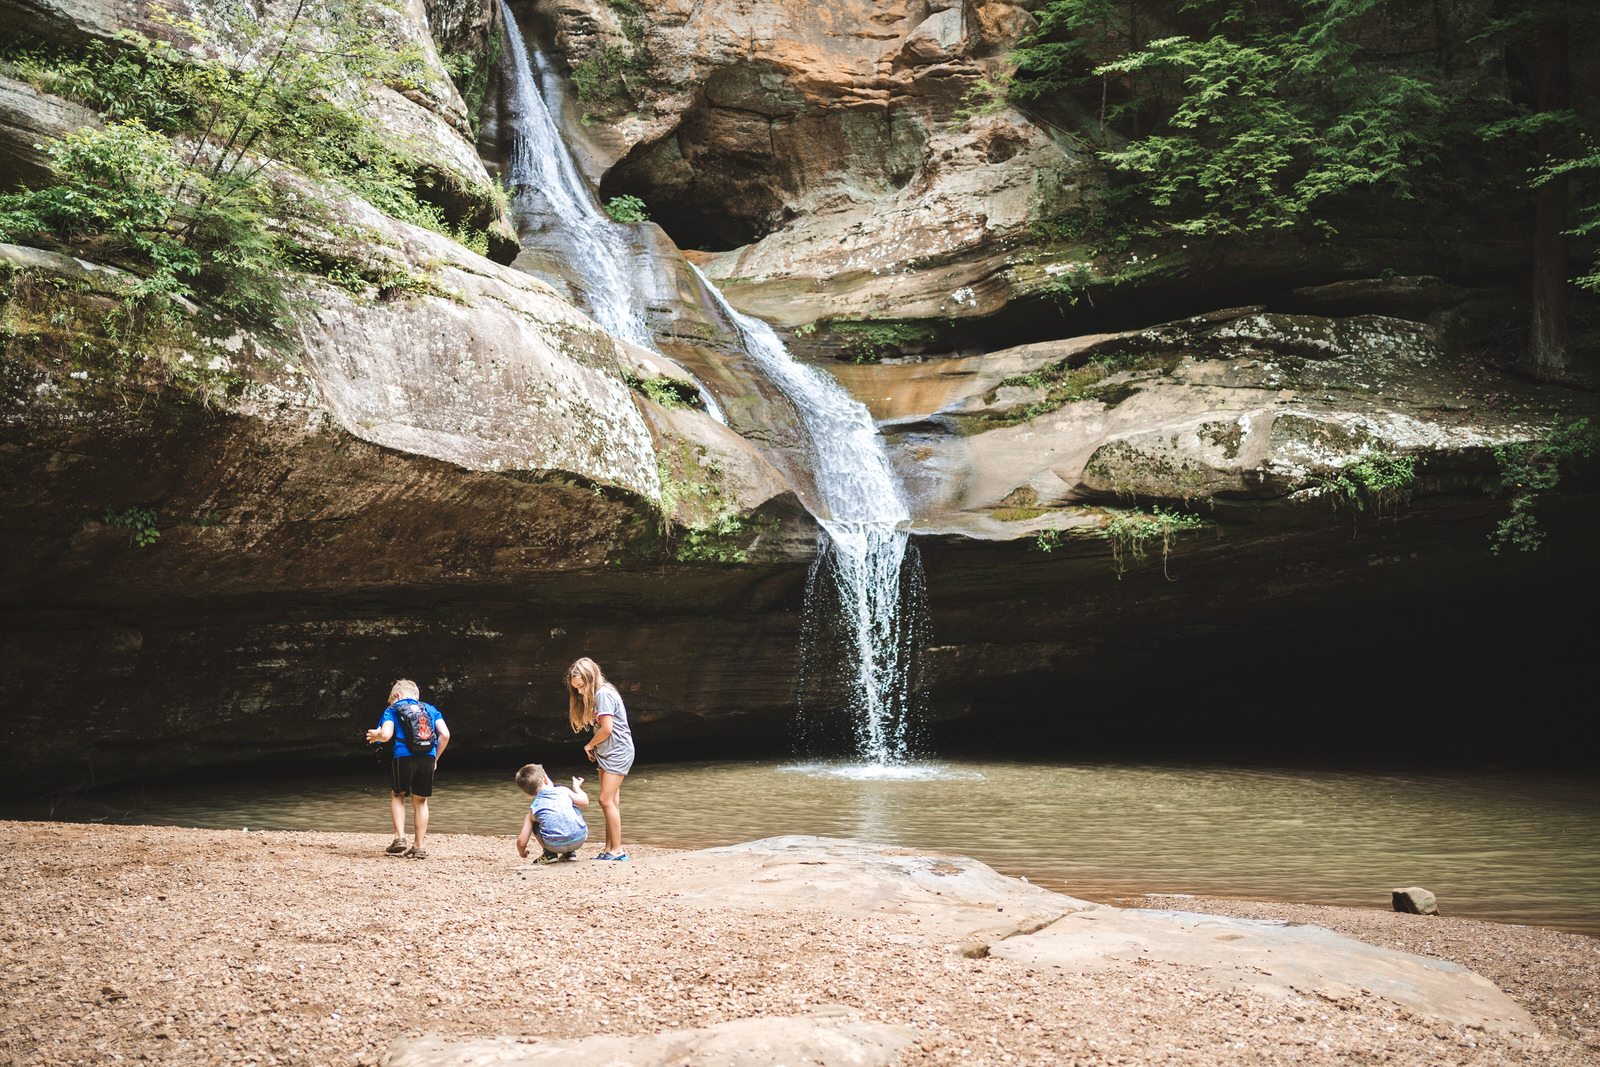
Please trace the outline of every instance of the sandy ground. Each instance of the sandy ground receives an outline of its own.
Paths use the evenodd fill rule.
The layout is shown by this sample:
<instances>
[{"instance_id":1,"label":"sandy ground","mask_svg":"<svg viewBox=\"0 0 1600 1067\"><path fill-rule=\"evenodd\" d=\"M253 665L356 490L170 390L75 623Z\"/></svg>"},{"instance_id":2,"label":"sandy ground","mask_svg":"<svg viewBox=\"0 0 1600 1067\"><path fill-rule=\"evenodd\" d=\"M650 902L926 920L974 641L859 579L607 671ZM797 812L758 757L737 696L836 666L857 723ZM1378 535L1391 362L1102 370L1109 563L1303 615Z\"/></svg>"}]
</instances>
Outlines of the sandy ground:
<instances>
[{"instance_id":1,"label":"sandy ground","mask_svg":"<svg viewBox=\"0 0 1600 1067\"><path fill-rule=\"evenodd\" d=\"M1600 1003L1600 940L1555 931L1350 909L1160 897L1149 905L1319 923L1367 941L1457 960L1492 979L1536 1015L1543 1038L1504 1037L1378 1004L1218 993L1198 988L1180 967L1153 966L1132 977L1036 971L1012 960L963 958L894 914L855 919L685 903L642 864L574 863L539 867L517 858L510 838L436 836L424 861L384 857L387 835L237 832L0 822L0 878L9 906L0 924L0 1065L107 1062L377 1064L393 1039L404 1034L582 1036L593 1033L641 1033L845 1005L918 1032L902 1064L1592 1064L1600 1060L1594 1007Z\"/></svg>"}]
</instances>

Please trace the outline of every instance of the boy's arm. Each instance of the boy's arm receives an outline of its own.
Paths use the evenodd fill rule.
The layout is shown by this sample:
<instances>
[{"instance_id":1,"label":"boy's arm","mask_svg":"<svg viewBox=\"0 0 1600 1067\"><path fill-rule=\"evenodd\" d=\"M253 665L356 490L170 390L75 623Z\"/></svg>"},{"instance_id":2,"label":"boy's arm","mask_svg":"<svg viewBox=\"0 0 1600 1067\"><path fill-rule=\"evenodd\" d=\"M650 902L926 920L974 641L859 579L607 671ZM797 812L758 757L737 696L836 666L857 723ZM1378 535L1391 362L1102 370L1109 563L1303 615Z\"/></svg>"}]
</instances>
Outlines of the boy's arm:
<instances>
[{"instance_id":1,"label":"boy's arm","mask_svg":"<svg viewBox=\"0 0 1600 1067\"><path fill-rule=\"evenodd\" d=\"M586 807L590 801L587 795L581 787L583 780L580 776L572 778L572 786L565 790L571 795L574 805L580 807Z\"/></svg>"},{"instance_id":2,"label":"boy's arm","mask_svg":"<svg viewBox=\"0 0 1600 1067\"><path fill-rule=\"evenodd\" d=\"M439 740L434 754L436 762L446 748L451 736L450 732L444 720L441 716L439 719L435 720L435 725L439 736Z\"/></svg>"},{"instance_id":3,"label":"boy's arm","mask_svg":"<svg viewBox=\"0 0 1600 1067\"><path fill-rule=\"evenodd\" d=\"M528 854L528 845L532 835L534 822L531 810L526 813L523 827L517 840L517 849L520 857L526 858Z\"/></svg>"},{"instance_id":4,"label":"boy's arm","mask_svg":"<svg viewBox=\"0 0 1600 1067\"><path fill-rule=\"evenodd\" d=\"M379 728L371 729L366 732L366 738L369 743L378 742L387 742L394 736L395 722L386 710L384 718L380 720Z\"/></svg>"}]
</instances>

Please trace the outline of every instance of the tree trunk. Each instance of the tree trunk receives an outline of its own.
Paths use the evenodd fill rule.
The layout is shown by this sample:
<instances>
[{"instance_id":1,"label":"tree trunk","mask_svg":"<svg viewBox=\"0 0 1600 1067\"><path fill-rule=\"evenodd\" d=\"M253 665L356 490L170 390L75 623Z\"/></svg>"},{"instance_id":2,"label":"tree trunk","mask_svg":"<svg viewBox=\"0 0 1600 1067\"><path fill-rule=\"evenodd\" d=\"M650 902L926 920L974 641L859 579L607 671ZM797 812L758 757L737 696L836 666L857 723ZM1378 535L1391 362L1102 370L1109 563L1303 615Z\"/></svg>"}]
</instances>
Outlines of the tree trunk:
<instances>
[{"instance_id":1,"label":"tree trunk","mask_svg":"<svg viewBox=\"0 0 1600 1067\"><path fill-rule=\"evenodd\" d=\"M1564 292L1567 280L1563 231L1568 228L1568 178L1564 175L1545 180L1537 189L1534 242L1533 315L1528 362L1530 370L1538 377L1561 377L1567 364ZM1567 107L1568 85L1568 54L1565 19L1555 15L1542 23L1539 36L1539 86L1538 111L1545 114ZM1540 131L1538 147L1541 165L1549 165L1560 157L1561 132L1548 122Z\"/></svg>"}]
</instances>

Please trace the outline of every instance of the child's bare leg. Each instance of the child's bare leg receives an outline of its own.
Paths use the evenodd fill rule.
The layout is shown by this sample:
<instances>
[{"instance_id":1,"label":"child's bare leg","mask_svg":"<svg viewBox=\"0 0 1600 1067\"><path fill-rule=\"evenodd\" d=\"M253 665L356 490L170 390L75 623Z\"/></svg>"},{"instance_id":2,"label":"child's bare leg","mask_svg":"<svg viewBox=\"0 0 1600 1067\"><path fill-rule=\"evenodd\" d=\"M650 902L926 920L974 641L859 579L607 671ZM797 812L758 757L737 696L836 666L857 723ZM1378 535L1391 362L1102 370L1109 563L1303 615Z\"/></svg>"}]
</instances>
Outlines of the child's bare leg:
<instances>
[{"instance_id":1,"label":"child's bare leg","mask_svg":"<svg viewBox=\"0 0 1600 1067\"><path fill-rule=\"evenodd\" d=\"M412 796L415 812L415 836L414 847L419 850L423 848L426 835L429 817L428 797Z\"/></svg>"},{"instance_id":2,"label":"child's bare leg","mask_svg":"<svg viewBox=\"0 0 1600 1067\"><path fill-rule=\"evenodd\" d=\"M403 839L405 835L405 798L403 794L391 793L391 814L396 838Z\"/></svg>"},{"instance_id":3,"label":"child's bare leg","mask_svg":"<svg viewBox=\"0 0 1600 1067\"><path fill-rule=\"evenodd\" d=\"M626 775L600 769L601 788L599 796L599 803L603 811L606 834L605 852L615 854L621 853L620 788Z\"/></svg>"}]
</instances>

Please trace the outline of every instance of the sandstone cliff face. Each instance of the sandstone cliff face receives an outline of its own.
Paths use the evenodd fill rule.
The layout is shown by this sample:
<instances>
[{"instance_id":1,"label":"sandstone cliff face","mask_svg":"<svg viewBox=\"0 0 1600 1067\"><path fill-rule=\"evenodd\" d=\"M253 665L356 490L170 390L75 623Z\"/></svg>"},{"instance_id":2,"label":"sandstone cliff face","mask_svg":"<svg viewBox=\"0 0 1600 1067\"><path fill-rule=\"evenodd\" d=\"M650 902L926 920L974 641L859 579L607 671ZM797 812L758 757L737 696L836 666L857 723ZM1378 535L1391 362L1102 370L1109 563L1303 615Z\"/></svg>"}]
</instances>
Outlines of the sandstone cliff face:
<instances>
[{"instance_id":1,"label":"sandstone cliff face","mask_svg":"<svg viewBox=\"0 0 1600 1067\"><path fill-rule=\"evenodd\" d=\"M851 353L851 336L833 327L861 320L916 323L918 335L900 346L905 354L947 354L1147 323L1233 304L1261 303L1295 288L1384 272L1510 282L1528 263L1521 232L1488 218L1464 219L1447 248L1417 237L1404 219L1348 219L1345 231L1360 237L1337 244L1291 237L1221 248L1161 239L1115 253L1055 228L1055 220L1094 205L1104 176L1081 155L1070 132L1010 109L964 117L958 113L968 90L1005 65L1004 55L1035 23L1028 4L977 2L824 3L639 0L633 16L600 0L544 0L530 6L536 28L577 71L622 67L569 115L568 127L606 195L640 195L679 244L716 253L704 266L740 309L786 327L822 327L793 340L819 357Z\"/></svg>"},{"instance_id":2,"label":"sandstone cliff face","mask_svg":"<svg viewBox=\"0 0 1600 1067\"><path fill-rule=\"evenodd\" d=\"M629 613L672 616L644 644L668 681L674 657L701 676L690 650L709 648L721 615L771 611L766 576L803 576L816 533L781 475L748 443L691 406L660 406L628 385L656 379L682 392L681 369L618 343L537 279L474 254L454 241L283 173L283 189L321 202L333 225L296 235L312 250L351 267L354 282L299 275L278 327L239 327L183 300L168 318L146 320L127 300L139 280L117 270L44 250L0 245L4 287L3 450L7 692L34 693L27 748L32 770L7 788L33 791L99 779L123 751L130 761L112 774L154 773L306 746L333 756L344 749L346 685L328 681L371 659L355 648L415 632L418 659L464 679L485 646L503 652L506 631L543 635L527 653L529 677L552 677L586 647L588 628ZM433 76L416 99L379 88L379 116L445 191L489 182L467 136L466 113L413 9L379 12L387 31L421 46ZM0 139L12 178L37 180L45 174L36 143L97 121L93 113L9 78L1 87ZM703 555L752 565L689 583L651 597L639 591L679 548L680 530L727 514L749 520L695 547ZM158 34L162 25L120 8L42 6L27 13L66 46L125 27ZM512 605L497 624L419 605L419 595L435 605L462 596ZM781 703L794 665L781 652L761 675L782 688L755 703ZM696 707L712 719L751 699L747 684ZM773 624L738 625L737 646L769 628L792 629L781 612ZM107 678L138 679L138 695L106 689ZM261 738L236 749L228 741L243 726ZM747 648L729 660L759 662L765 653ZM72 729L61 730L63 708L77 708Z\"/></svg>"},{"instance_id":3,"label":"sandstone cliff face","mask_svg":"<svg viewBox=\"0 0 1600 1067\"><path fill-rule=\"evenodd\" d=\"M808 563L818 532L799 502L811 498L805 439L793 408L739 352L669 235L712 250L694 255L734 304L795 330L801 352L831 369L876 415L914 502L934 643L924 652L917 684L935 727L969 735L1012 702L1059 702L1059 689L1117 671L1139 676L1152 667L1137 656L1244 620L1298 618L1334 602L1352 628L1363 626L1366 599L1403 587L1426 599L1469 583L1474 590L1550 586L1578 572L1594 497L1576 492L1556 504L1547 520L1580 550L1501 560L1486 573L1487 535L1504 512L1493 451L1594 411L1593 399L1474 375L1456 358L1502 295L1460 284L1459 277L1508 252L1491 243L1438 252L1427 276L1382 277L1376 264L1342 263L1346 281L1327 283L1313 250L1290 243L1206 277L1183 247L1130 252L1135 262L1086 263L1071 246L1031 247L1038 218L1087 193L1056 135L1009 111L953 122L962 92L1031 24L1026 4L641 0L642 22L599 0L546 0L517 6L576 68L610 49L651 57L626 70L609 98L573 102L568 129L604 194L643 194L665 228L637 223L630 232L640 256L636 283L661 348L674 363L601 334L563 293L349 197L336 203L339 227L297 236L369 277L403 279L405 285L303 281L282 329L242 329L192 307L125 352L108 332L133 281L103 265L6 247L0 449L1 699L25 709L18 792L217 763L350 757L373 699L398 674L418 674L460 733L459 755L515 758L567 739L558 678L571 658L600 657L656 755L715 738L782 751L792 724ZM424 91L379 94L384 115L440 193L485 184L507 144L493 104L477 142L427 28L451 55L493 56L497 6L482 0L440 0L377 13L389 31L422 46L430 78ZM19 177L41 176L34 144L95 117L19 82L0 82L0 164ZM148 12L65 0L0 0L0 8L56 41L108 35L119 25L164 33ZM1362 512L1327 489L1340 472L1369 461L1405 461L1415 466L1408 504ZM1206 523L1137 547L1114 534L1154 502ZM721 403L726 427L681 398L686 369ZM1117 307L1139 327L1087 333L1075 315ZM1067 277L1088 278L1082 305L1038 298ZM1417 254L1398 239L1362 252L1393 268ZM561 283L559 265L516 247L521 265ZM731 515L734 533L700 537Z\"/></svg>"},{"instance_id":4,"label":"sandstone cliff face","mask_svg":"<svg viewBox=\"0 0 1600 1067\"><path fill-rule=\"evenodd\" d=\"M594 145L592 165L606 195L639 194L684 248L740 249L712 260L707 268L742 309L787 326L825 317L956 317L993 312L1006 298L992 283L1013 243L1071 159L1041 130L1013 111L953 125L962 95L1033 23L1024 6L1001 3L735 3L645 3L633 26L600 0L547 1L534 7L551 28L556 47L579 69L604 49L622 50L639 57L639 70L615 96L586 106L604 119L573 135Z\"/></svg>"}]
</instances>

